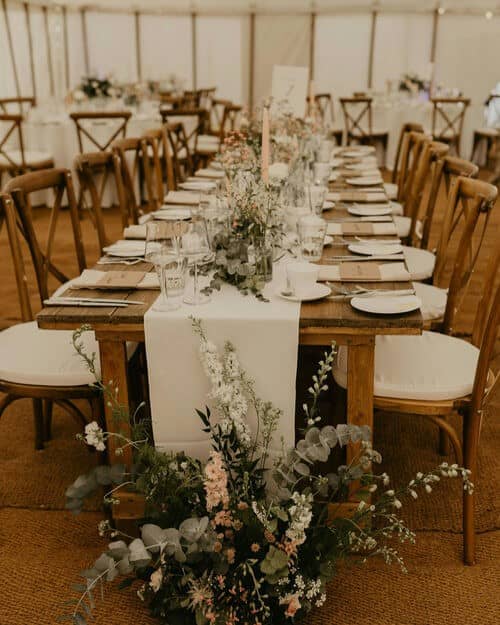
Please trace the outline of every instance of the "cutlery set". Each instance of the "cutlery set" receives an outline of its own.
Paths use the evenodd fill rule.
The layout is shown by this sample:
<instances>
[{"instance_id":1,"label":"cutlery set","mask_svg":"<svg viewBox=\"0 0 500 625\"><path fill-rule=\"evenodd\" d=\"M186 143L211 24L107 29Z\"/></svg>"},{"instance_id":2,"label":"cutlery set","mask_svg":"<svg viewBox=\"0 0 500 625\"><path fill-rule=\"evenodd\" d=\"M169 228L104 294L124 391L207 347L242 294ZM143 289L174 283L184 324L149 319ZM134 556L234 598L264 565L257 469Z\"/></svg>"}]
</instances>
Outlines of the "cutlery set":
<instances>
[{"instance_id":1,"label":"cutlery set","mask_svg":"<svg viewBox=\"0 0 500 625\"><path fill-rule=\"evenodd\" d=\"M51 306L68 306L91 307L126 307L129 305L144 305L145 302L136 300L120 299L112 299L84 297L51 297L51 298L44 300L44 305Z\"/></svg>"}]
</instances>

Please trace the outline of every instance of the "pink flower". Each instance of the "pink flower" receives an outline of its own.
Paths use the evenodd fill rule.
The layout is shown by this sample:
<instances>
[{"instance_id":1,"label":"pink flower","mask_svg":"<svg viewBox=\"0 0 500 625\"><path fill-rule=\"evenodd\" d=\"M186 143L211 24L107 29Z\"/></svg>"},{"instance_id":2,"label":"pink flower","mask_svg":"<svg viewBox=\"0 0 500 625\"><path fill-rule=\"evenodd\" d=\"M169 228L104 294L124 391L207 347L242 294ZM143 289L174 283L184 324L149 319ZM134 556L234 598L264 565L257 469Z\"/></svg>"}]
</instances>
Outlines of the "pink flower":
<instances>
[{"instance_id":1,"label":"pink flower","mask_svg":"<svg viewBox=\"0 0 500 625\"><path fill-rule=\"evenodd\" d=\"M260 549L260 545L257 543L253 543L251 546L251 551L255 553L259 551Z\"/></svg>"},{"instance_id":2,"label":"pink flower","mask_svg":"<svg viewBox=\"0 0 500 625\"><path fill-rule=\"evenodd\" d=\"M229 564L231 564L234 562L235 558L235 550L234 548L230 548L226 550L226 556Z\"/></svg>"},{"instance_id":3,"label":"pink flower","mask_svg":"<svg viewBox=\"0 0 500 625\"><path fill-rule=\"evenodd\" d=\"M209 511L221 504L226 507L229 502L229 497L227 487L227 475L223 463L221 455L217 452L212 452L204 470L206 478L204 482L204 486L206 494L206 506Z\"/></svg>"},{"instance_id":4,"label":"pink flower","mask_svg":"<svg viewBox=\"0 0 500 625\"><path fill-rule=\"evenodd\" d=\"M293 618L298 610L300 609L301 605L297 595L296 594L289 596L289 601L285 614L288 617Z\"/></svg>"}]
</instances>

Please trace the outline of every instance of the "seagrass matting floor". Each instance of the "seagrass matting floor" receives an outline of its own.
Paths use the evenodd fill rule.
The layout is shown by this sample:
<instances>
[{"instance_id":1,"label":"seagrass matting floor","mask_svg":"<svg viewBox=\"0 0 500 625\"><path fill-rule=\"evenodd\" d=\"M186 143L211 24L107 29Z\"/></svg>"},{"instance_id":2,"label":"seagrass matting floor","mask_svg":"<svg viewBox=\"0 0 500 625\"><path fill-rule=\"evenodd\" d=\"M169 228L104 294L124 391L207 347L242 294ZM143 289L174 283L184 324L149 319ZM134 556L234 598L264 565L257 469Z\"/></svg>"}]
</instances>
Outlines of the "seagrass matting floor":
<instances>
[{"instance_id":1,"label":"seagrass matting floor","mask_svg":"<svg viewBox=\"0 0 500 625\"><path fill-rule=\"evenodd\" d=\"M381 625L495 625L499 622L500 538L499 487L500 392L496 391L485 417L482 435L477 486L478 564L473 567L464 567L461 560L461 492L458 483L445 482L430 495L422 497L402 512L409 526L417 531L417 545L401 548L410 572L405 576L396 568L373 561L362 567L343 567L331 585L327 603L308 618L307 623L317 625L357 625L364 622ZM33 450L33 427L30 401L23 400L10 405L0 422L0 625L52 625L61 612L60 604L71 596L71 584L79 581L76 573L91 562L106 545L98 536L96 526L101 517L97 500L89 503L86 511L76 517L64 510L64 490L76 476L92 467L96 460L74 436L81 428L57 407L54 412L53 439L42 452ZM375 421L375 446L384 456L383 469L391 475L396 483L410 479L416 471L430 468L443 459L437 452L437 432L434 426L415 417L397 417L377 413ZM154 623L134 592L116 590L116 583L107 589L103 601L99 599L94 624L99 625L149 625ZM19 321L19 310L5 230L0 228L0 329ZM55 260L62 263L71 278L76 274L76 263L72 254L68 214L62 213ZM471 294L477 294L478 279L491 250L498 244L500 208L497 204L494 219ZM85 218L82 225L88 265L96 259L98 250L91 223ZM459 331L469 333L476 301L472 298L466 302ZM106 217L110 239L120 237L119 217L115 211L107 211ZM47 227L47 212L40 208L36 213L37 228L45 233ZM36 310L36 293L33 289L33 301ZM493 367L500 365L498 356Z\"/></svg>"}]
</instances>

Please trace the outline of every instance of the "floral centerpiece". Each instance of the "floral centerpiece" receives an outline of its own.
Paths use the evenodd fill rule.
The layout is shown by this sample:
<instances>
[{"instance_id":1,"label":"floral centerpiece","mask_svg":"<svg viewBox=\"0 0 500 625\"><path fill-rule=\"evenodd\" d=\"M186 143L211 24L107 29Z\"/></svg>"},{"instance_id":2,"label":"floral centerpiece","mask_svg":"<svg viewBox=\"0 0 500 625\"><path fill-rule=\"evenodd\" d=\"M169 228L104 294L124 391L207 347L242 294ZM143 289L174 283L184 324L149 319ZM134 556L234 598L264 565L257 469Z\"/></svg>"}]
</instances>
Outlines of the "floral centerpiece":
<instances>
[{"instance_id":1,"label":"floral centerpiece","mask_svg":"<svg viewBox=\"0 0 500 625\"><path fill-rule=\"evenodd\" d=\"M106 98L119 97L121 94L121 89L115 86L111 78L107 77L101 78L97 76L85 76L78 87L73 92L73 99L78 102L86 99L90 100L98 98Z\"/></svg>"},{"instance_id":2,"label":"floral centerpiece","mask_svg":"<svg viewBox=\"0 0 500 625\"><path fill-rule=\"evenodd\" d=\"M145 434L145 425L136 424L133 441L119 437L118 453L130 444L134 450L134 466L128 474L121 465L97 466L91 473L79 477L67 490L67 507L78 512L85 497L101 485L110 487L105 500L112 504L117 502L117 489L127 487L145 495L146 515L137 538L125 536L104 521L99 526L100 534L112 537L106 551L81 575L85 583L75 586L80 596L66 603L66 612L60 617L77 625L86 625L94 607L96 589L122 575L122 587L138 584L137 593L160 623L172 625L277 625L294 622L327 600L327 585L343 559L364 562L373 556L405 566L397 550L397 543L414 540L414 535L397 515L404 497L416 498L418 490L430 491L442 477L462 476L465 490L472 491L468 470L444 463L432 472L418 474L409 484L391 488L388 475L371 473L370 466L381 461L380 455L371 448L369 428L349 425L325 425L319 410L319 396L326 390L335 351L326 352L309 390L311 399L303 408L305 420L301 437L293 449L275 452L274 435L282 412L258 397L252 382L240 366L234 347L227 342L221 354L206 336L199 321L193 320L193 327L200 337L200 357L211 384L209 398L216 412L198 410L202 429L210 439L212 450L206 462L186 455L157 452ZM356 442L360 451L351 461L332 472L326 467L332 448ZM85 442L102 450L113 433L103 432L95 422L86 427ZM339 504L350 493L357 497L360 503L351 514L341 514ZM130 417L117 403L114 391L102 386L117 418ZM74 346L94 372L93 358L84 353L80 337L85 327L74 333ZM257 416L257 430L252 432L246 417L251 408Z\"/></svg>"},{"instance_id":3,"label":"floral centerpiece","mask_svg":"<svg viewBox=\"0 0 500 625\"><path fill-rule=\"evenodd\" d=\"M415 74L404 74L399 83L399 91L404 91L412 93L429 92L430 86L430 81L424 79Z\"/></svg>"}]
</instances>

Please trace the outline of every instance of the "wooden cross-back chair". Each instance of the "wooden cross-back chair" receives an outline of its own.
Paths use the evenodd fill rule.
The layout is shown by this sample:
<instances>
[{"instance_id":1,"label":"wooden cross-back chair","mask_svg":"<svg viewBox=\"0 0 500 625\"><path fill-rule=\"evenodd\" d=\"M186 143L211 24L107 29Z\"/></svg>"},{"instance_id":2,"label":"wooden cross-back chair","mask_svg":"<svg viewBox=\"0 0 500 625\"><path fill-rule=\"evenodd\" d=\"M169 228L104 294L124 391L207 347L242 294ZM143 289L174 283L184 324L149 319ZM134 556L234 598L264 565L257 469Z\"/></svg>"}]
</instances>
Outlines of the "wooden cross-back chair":
<instances>
[{"instance_id":1,"label":"wooden cross-back chair","mask_svg":"<svg viewBox=\"0 0 500 625\"><path fill-rule=\"evenodd\" d=\"M142 138L126 138L114 142L112 148L113 152L118 155L121 165L121 169L127 213L132 223L137 224L141 215L156 209L155 198L148 154L148 140ZM143 183L146 190L146 203L141 202Z\"/></svg>"},{"instance_id":2,"label":"wooden cross-back chair","mask_svg":"<svg viewBox=\"0 0 500 625\"><path fill-rule=\"evenodd\" d=\"M338 146L342 144L343 129L339 128L335 128L335 109L333 99L331 93L318 93L314 95L314 103L321 119L322 123L328 127L329 135L335 139ZM310 97L309 95L306 100L309 104Z\"/></svg>"},{"instance_id":3,"label":"wooden cross-back chair","mask_svg":"<svg viewBox=\"0 0 500 625\"><path fill-rule=\"evenodd\" d=\"M5 395L0 402L0 417L10 404L19 399L28 398L32 400L35 429L35 449L42 449L51 436L51 420L53 403L58 404L78 422L80 426L88 421L83 411L72 402L77 399L90 400L92 419L101 422L102 412L100 393L90 386L94 379L85 366L76 358L71 339L72 331L40 330L34 320L35 311L30 296L29 286L34 274L41 307L50 294L49 276L55 276L59 282L66 282L67 277L54 263L52 258L55 251L54 237L61 207L62 196L66 193L78 271L85 269L85 259L75 198L70 171L62 169L51 169L27 174L11 179L5 187L6 193L0 195L0 225L4 220L7 228L23 322L10 327L0 333L0 389ZM30 195L38 191L47 191L53 189L55 196L46 244L42 243L40 233L33 223ZM98 346L94 338L89 335L84 340L85 349L90 353L98 351ZM28 248L31 261L30 272L23 254L24 245Z\"/></svg>"},{"instance_id":4,"label":"wooden cross-back chair","mask_svg":"<svg viewBox=\"0 0 500 625\"><path fill-rule=\"evenodd\" d=\"M175 190L177 186L173 159L167 133L167 128L163 126L160 128L152 129L144 133L143 137L146 141L148 146L148 155L152 180L152 187L154 195L153 201L158 208L162 205L166 191Z\"/></svg>"},{"instance_id":5,"label":"wooden cross-back chair","mask_svg":"<svg viewBox=\"0 0 500 625\"><path fill-rule=\"evenodd\" d=\"M428 249L432 222L440 191L443 185L447 198L450 193L452 182L459 176L471 178L476 178L478 173L479 169L475 164L461 158L447 155L437 161L434 168L429 195L427 208L425 217L423 221L423 230L420 245L423 249ZM438 259L440 255L438 245L437 255ZM435 272L439 264L439 260L437 260Z\"/></svg>"},{"instance_id":6,"label":"wooden cross-back chair","mask_svg":"<svg viewBox=\"0 0 500 625\"><path fill-rule=\"evenodd\" d=\"M70 117L73 121L75 125L80 153L86 152L96 149L100 151L104 151L110 148L111 144L118 138L125 138L129 120L132 115L130 111L91 111L87 112L76 112L70 113ZM104 139L98 136L99 130L104 127L109 130ZM84 141L88 141L88 147L84 145Z\"/></svg>"},{"instance_id":7,"label":"wooden cross-back chair","mask_svg":"<svg viewBox=\"0 0 500 625\"><path fill-rule=\"evenodd\" d=\"M362 144L372 144L381 143L384 154L384 161L387 150L388 138L388 131L385 129L374 129L373 122L372 98L359 96L360 97L341 98L340 101L344 117L346 142L349 146L354 142Z\"/></svg>"},{"instance_id":8,"label":"wooden cross-back chair","mask_svg":"<svg viewBox=\"0 0 500 625\"><path fill-rule=\"evenodd\" d=\"M210 112L215 93L217 89L216 87L211 87L207 88L202 88L197 90L198 102L198 106L205 109Z\"/></svg>"},{"instance_id":9,"label":"wooden cross-back chair","mask_svg":"<svg viewBox=\"0 0 500 625\"><path fill-rule=\"evenodd\" d=\"M164 124L167 134L168 139L172 152L174 172L176 184L186 179L186 177L193 175L194 171L194 165L190 147L183 122L178 122L168 123Z\"/></svg>"},{"instance_id":10,"label":"wooden cross-back chair","mask_svg":"<svg viewBox=\"0 0 500 625\"><path fill-rule=\"evenodd\" d=\"M19 113L20 115L24 115L30 111L30 109L36 106L36 99L33 97L13 97L9 98L4 98L0 99L0 112L5 114L12 113Z\"/></svg>"},{"instance_id":11,"label":"wooden cross-back chair","mask_svg":"<svg viewBox=\"0 0 500 625\"><path fill-rule=\"evenodd\" d=\"M85 202L92 222L96 230L101 253L104 253L103 248L110 244L111 240L106 234L104 216L102 210L102 188L106 180L113 180L119 206L122 225L125 229L129 224L129 217L122 177L120 157L115 153L110 151L79 154L75 157L74 168L78 176L80 187L83 197L88 196L89 202Z\"/></svg>"},{"instance_id":12,"label":"wooden cross-back chair","mask_svg":"<svg viewBox=\"0 0 500 625\"><path fill-rule=\"evenodd\" d=\"M450 144L450 148L454 149L457 155L460 155L460 146L465 114L470 103L470 99L461 97L459 98L431 98L433 106L432 121L432 135L435 140L446 142Z\"/></svg>"},{"instance_id":13,"label":"wooden cross-back chair","mask_svg":"<svg viewBox=\"0 0 500 625\"><path fill-rule=\"evenodd\" d=\"M226 106L231 104L231 101L224 99L213 99L210 111L210 115L209 119L210 123L210 134L217 136L220 136L223 123L223 119Z\"/></svg>"},{"instance_id":14,"label":"wooden cross-back chair","mask_svg":"<svg viewBox=\"0 0 500 625\"><path fill-rule=\"evenodd\" d=\"M0 190L2 186L3 173L13 177L27 172L50 168L54 166L54 162L51 155L43 152L27 151L25 147L22 128L23 116L19 114L0 113Z\"/></svg>"},{"instance_id":15,"label":"wooden cross-back chair","mask_svg":"<svg viewBox=\"0 0 500 625\"><path fill-rule=\"evenodd\" d=\"M239 128L239 120L242 109L242 105L236 105L231 103L225 104L223 115L220 131L220 137L221 143L229 132L233 132Z\"/></svg>"},{"instance_id":16,"label":"wooden cross-back chair","mask_svg":"<svg viewBox=\"0 0 500 625\"><path fill-rule=\"evenodd\" d=\"M184 126L185 137L182 137L182 144L186 141L189 148L189 158L181 149L187 147L185 145L179 146L181 150L181 154L178 153L178 157L186 166L191 159L191 167L188 175L193 175L193 168L198 168L198 166L216 153L218 148L218 138L209 136L209 121L207 109L197 108L185 109L168 110L160 109L163 123L169 124L181 121Z\"/></svg>"},{"instance_id":17,"label":"wooden cross-back chair","mask_svg":"<svg viewBox=\"0 0 500 625\"><path fill-rule=\"evenodd\" d=\"M421 132L417 131L408 131L403 135L400 160L398 174L396 181L398 190L397 197L398 202L404 203L412 186L422 148L426 142L428 143L431 139Z\"/></svg>"},{"instance_id":18,"label":"wooden cross-back chair","mask_svg":"<svg viewBox=\"0 0 500 625\"><path fill-rule=\"evenodd\" d=\"M400 162L400 158L402 154L402 148L406 133L415 132L423 134L424 130L422 125L418 123L407 122L402 125L398 141L395 157L394 164L391 177L391 182L396 183L400 182L399 178Z\"/></svg>"},{"instance_id":19,"label":"wooden cross-back chair","mask_svg":"<svg viewBox=\"0 0 500 625\"><path fill-rule=\"evenodd\" d=\"M485 144L485 162L483 163L488 169L492 169L495 163L495 159L499 143L500 145L500 131L494 127L482 127L484 128L475 129L473 133L473 140L470 160L476 162L477 153L479 148L482 144ZM490 94L485 104L487 108L493 101L496 111L500 112L500 94Z\"/></svg>"}]
</instances>

